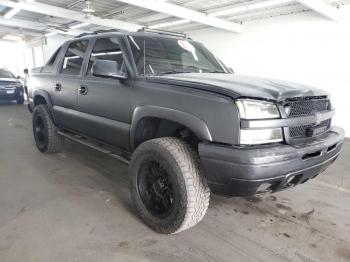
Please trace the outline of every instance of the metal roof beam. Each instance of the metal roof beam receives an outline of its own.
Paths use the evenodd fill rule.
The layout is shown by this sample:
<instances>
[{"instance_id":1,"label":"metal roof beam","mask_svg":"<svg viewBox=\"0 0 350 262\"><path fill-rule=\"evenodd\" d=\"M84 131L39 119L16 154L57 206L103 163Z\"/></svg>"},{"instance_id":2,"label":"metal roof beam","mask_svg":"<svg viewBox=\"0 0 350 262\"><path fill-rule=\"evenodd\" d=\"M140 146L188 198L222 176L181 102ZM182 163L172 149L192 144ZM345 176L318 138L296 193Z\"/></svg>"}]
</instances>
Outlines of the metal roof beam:
<instances>
[{"instance_id":1,"label":"metal roof beam","mask_svg":"<svg viewBox=\"0 0 350 262\"><path fill-rule=\"evenodd\" d=\"M45 24L40 23L26 20L16 19L15 18L7 19L0 17L0 25L4 25L5 26L21 28L30 29L43 32L46 28Z\"/></svg>"},{"instance_id":2,"label":"metal roof beam","mask_svg":"<svg viewBox=\"0 0 350 262\"><path fill-rule=\"evenodd\" d=\"M38 32L42 32L43 35L45 31L46 33L51 32L45 24L37 22L19 19L13 19L15 18L7 19L0 17L0 25L18 28L20 28L38 31ZM73 29L75 30L70 29L66 31L59 30L55 30L53 31L62 34L70 35L75 36L84 33L84 31Z\"/></svg>"},{"instance_id":3,"label":"metal roof beam","mask_svg":"<svg viewBox=\"0 0 350 262\"><path fill-rule=\"evenodd\" d=\"M122 29L124 30L135 31L143 27L143 26L135 24L122 21L114 19L105 19L91 15L91 16L87 17L84 13L63 8L51 5L49 5L37 2L28 3L24 2L15 2L8 0L0 0L0 5L1 5L13 8L21 8L19 9L51 16L58 17L81 22L88 22L91 24L93 24L113 28Z\"/></svg>"},{"instance_id":4,"label":"metal roof beam","mask_svg":"<svg viewBox=\"0 0 350 262\"><path fill-rule=\"evenodd\" d=\"M192 10L178 5L165 2L157 0L118 0L118 2L122 2L143 8L166 14L177 17L187 20L199 23L237 33L242 33L243 29L242 25L211 16L208 16L207 14Z\"/></svg>"},{"instance_id":5,"label":"metal roof beam","mask_svg":"<svg viewBox=\"0 0 350 262\"><path fill-rule=\"evenodd\" d=\"M341 15L338 9L337 9L326 3L322 0L297 0L299 3L311 9L317 13L321 15L326 18L331 20L337 22L341 20Z\"/></svg>"},{"instance_id":6,"label":"metal roof beam","mask_svg":"<svg viewBox=\"0 0 350 262\"><path fill-rule=\"evenodd\" d=\"M30 29L17 28L0 25L0 32L4 33L13 34L17 34L27 36L34 36L38 37L43 35L42 32Z\"/></svg>"}]
</instances>

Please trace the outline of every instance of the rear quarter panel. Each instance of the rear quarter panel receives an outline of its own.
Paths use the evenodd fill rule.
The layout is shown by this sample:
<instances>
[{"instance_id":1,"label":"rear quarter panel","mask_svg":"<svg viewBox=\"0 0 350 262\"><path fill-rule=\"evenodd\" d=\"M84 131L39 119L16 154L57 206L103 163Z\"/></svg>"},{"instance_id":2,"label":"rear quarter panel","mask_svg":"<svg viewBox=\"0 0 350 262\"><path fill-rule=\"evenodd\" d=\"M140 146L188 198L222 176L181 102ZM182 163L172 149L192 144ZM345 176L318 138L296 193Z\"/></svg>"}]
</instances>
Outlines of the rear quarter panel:
<instances>
[{"instance_id":1,"label":"rear quarter panel","mask_svg":"<svg viewBox=\"0 0 350 262\"><path fill-rule=\"evenodd\" d=\"M41 91L47 93L47 94L51 99L52 97L52 89L54 81L55 78L53 74L43 73L35 73L30 76L28 83L28 95L30 100L34 100L35 95L38 95L38 92Z\"/></svg>"}]
</instances>

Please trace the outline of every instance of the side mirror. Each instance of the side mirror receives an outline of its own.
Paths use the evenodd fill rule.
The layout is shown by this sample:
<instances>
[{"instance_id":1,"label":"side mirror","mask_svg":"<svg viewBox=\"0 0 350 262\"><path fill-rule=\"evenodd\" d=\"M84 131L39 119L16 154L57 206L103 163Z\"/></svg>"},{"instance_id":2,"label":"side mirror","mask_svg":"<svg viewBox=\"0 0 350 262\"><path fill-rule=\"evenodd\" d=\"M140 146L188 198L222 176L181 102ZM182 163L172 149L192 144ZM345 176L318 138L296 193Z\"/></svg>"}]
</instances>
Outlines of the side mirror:
<instances>
[{"instance_id":1,"label":"side mirror","mask_svg":"<svg viewBox=\"0 0 350 262\"><path fill-rule=\"evenodd\" d=\"M228 68L229 73L234 74L235 74L235 72L233 68Z\"/></svg>"},{"instance_id":2,"label":"side mirror","mask_svg":"<svg viewBox=\"0 0 350 262\"><path fill-rule=\"evenodd\" d=\"M15 77L19 80L21 79L21 76L19 76Z\"/></svg>"},{"instance_id":3,"label":"side mirror","mask_svg":"<svg viewBox=\"0 0 350 262\"><path fill-rule=\"evenodd\" d=\"M122 80L123 79L127 79L127 75L123 72L121 70L119 67L118 63L116 61L108 60L98 60L94 62L94 63L91 70L92 71L92 75L99 77L113 78Z\"/></svg>"}]
</instances>

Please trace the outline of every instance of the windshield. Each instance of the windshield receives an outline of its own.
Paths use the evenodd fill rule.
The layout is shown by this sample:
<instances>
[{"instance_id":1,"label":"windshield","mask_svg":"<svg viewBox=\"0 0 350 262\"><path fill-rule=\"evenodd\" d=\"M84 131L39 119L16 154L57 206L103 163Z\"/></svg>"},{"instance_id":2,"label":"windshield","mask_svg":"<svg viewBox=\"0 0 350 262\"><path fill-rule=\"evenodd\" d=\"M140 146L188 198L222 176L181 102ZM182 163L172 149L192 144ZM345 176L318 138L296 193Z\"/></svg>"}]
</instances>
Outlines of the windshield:
<instances>
[{"instance_id":1,"label":"windshield","mask_svg":"<svg viewBox=\"0 0 350 262\"><path fill-rule=\"evenodd\" d=\"M2 69L0 69L0 78L15 78L15 76L10 72L6 70Z\"/></svg>"},{"instance_id":2,"label":"windshield","mask_svg":"<svg viewBox=\"0 0 350 262\"><path fill-rule=\"evenodd\" d=\"M201 44L190 40L170 38L157 36L129 36L128 38L139 74L144 75L157 75L183 73L228 73L227 69L220 60L219 60Z\"/></svg>"}]
</instances>

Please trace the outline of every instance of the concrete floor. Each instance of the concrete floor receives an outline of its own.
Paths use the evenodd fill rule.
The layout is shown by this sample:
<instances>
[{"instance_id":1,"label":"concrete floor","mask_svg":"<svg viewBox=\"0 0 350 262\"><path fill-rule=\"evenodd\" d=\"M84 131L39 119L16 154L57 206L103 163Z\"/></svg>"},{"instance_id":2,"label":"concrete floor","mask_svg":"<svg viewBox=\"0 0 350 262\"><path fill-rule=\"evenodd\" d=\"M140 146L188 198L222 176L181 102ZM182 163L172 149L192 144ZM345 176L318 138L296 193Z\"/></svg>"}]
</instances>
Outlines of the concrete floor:
<instances>
[{"instance_id":1,"label":"concrete floor","mask_svg":"<svg viewBox=\"0 0 350 262\"><path fill-rule=\"evenodd\" d=\"M174 236L165 236L154 233L143 224L136 216L129 196L127 167L117 161L97 152L73 143L66 143L64 152L53 155L43 155L36 150L32 137L31 124L31 116L23 106L3 102L0 106L0 261L36 261L92 261L163 261L300 261L304 262L319 261L350 261L350 143L347 142L341 157L325 174L312 181L291 190L266 196L261 199L230 199L214 196L211 201L210 207L204 220L195 228Z\"/></svg>"}]
</instances>

